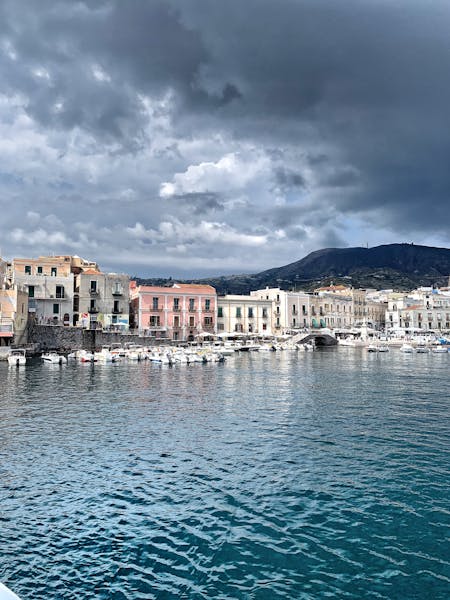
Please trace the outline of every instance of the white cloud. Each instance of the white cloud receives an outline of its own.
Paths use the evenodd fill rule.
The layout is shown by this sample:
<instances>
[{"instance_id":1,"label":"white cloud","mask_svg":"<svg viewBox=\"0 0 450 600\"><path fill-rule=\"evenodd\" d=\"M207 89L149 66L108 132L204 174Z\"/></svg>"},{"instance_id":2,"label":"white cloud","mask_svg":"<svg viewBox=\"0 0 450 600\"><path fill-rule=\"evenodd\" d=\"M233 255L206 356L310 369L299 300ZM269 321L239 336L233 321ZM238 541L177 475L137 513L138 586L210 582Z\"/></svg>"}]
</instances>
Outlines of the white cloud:
<instances>
[{"instance_id":1,"label":"white cloud","mask_svg":"<svg viewBox=\"0 0 450 600\"><path fill-rule=\"evenodd\" d=\"M227 194L231 192L242 191L254 180L258 177L266 177L270 172L270 160L264 155L253 150L247 153L228 153L216 162L203 162L196 165L191 165L182 173L175 173L172 182L162 182L160 189L160 196L166 198L175 195L190 193L217 192Z\"/></svg>"},{"instance_id":2,"label":"white cloud","mask_svg":"<svg viewBox=\"0 0 450 600\"><path fill-rule=\"evenodd\" d=\"M134 238L158 243L173 244L177 246L184 245L193 245L208 246L212 244L219 246L233 245L244 247L259 247L265 244L268 239L268 235L240 232L225 223L202 221L199 223L183 223L176 219L170 221L162 221L157 229L147 229L138 221L133 228L127 228L128 233Z\"/></svg>"}]
</instances>

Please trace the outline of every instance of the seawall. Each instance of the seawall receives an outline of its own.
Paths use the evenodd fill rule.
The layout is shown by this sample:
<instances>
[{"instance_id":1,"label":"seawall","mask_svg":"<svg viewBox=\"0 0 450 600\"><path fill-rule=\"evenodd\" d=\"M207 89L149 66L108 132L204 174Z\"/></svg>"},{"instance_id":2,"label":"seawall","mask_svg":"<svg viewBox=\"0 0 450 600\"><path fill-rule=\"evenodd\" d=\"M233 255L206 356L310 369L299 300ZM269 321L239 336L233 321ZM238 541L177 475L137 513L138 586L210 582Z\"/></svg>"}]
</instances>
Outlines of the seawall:
<instances>
[{"instance_id":1,"label":"seawall","mask_svg":"<svg viewBox=\"0 0 450 600\"><path fill-rule=\"evenodd\" d=\"M114 343L133 343L145 345L151 345L157 343L168 343L161 340L155 341L155 338L143 337L133 334L127 334L111 332L106 332L99 330L88 330L80 328L48 325L38 325L34 324L29 328L28 335L28 344L36 346L36 351L41 351L54 350L60 352L68 352L80 349L85 349L91 351L104 345L110 345Z\"/></svg>"}]
</instances>

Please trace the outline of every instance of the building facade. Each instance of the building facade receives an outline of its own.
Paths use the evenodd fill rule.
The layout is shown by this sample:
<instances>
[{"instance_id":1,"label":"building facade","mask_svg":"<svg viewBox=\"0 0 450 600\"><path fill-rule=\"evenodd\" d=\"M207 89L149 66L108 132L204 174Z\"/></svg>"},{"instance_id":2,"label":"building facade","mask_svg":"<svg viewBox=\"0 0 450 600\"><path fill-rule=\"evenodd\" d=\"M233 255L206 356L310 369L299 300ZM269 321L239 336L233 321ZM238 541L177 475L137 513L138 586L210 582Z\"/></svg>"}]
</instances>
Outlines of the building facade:
<instances>
[{"instance_id":1,"label":"building facade","mask_svg":"<svg viewBox=\"0 0 450 600\"><path fill-rule=\"evenodd\" d=\"M134 326L140 334L152 336L157 339L168 339L176 341L192 341L196 338L216 333L217 297L215 289L208 285L184 284L175 284L171 287L149 286L136 286L133 281L130 286L131 312Z\"/></svg>"},{"instance_id":2,"label":"building facade","mask_svg":"<svg viewBox=\"0 0 450 600\"><path fill-rule=\"evenodd\" d=\"M93 268L86 268L75 275L74 320L74 324L87 328L94 329L100 328L108 331L128 331L129 327L129 276L124 274L105 273Z\"/></svg>"},{"instance_id":3,"label":"building facade","mask_svg":"<svg viewBox=\"0 0 450 600\"><path fill-rule=\"evenodd\" d=\"M386 313L386 328L392 333L401 335L406 334L422 332L434 332L438 333L443 332L447 333L450 332L450 291L427 288L420 288L406 294L392 293L389 298Z\"/></svg>"},{"instance_id":4,"label":"building facade","mask_svg":"<svg viewBox=\"0 0 450 600\"><path fill-rule=\"evenodd\" d=\"M28 291L26 287L15 285L7 289L0 289L0 346L8 346L13 343L17 346L26 343L26 333L28 317Z\"/></svg>"},{"instance_id":5,"label":"building facade","mask_svg":"<svg viewBox=\"0 0 450 600\"><path fill-rule=\"evenodd\" d=\"M28 311L31 317L41 324L49 324L70 325L73 321L74 276L71 270L70 257L40 257L36 259L24 258L14 258L8 268L7 285L12 286L26 287L28 291Z\"/></svg>"},{"instance_id":6,"label":"building facade","mask_svg":"<svg viewBox=\"0 0 450 600\"><path fill-rule=\"evenodd\" d=\"M269 299L263 299L253 295L226 295L218 298L217 330L219 334L248 334L264 336L269 336L273 335L272 322L272 301Z\"/></svg>"}]
</instances>

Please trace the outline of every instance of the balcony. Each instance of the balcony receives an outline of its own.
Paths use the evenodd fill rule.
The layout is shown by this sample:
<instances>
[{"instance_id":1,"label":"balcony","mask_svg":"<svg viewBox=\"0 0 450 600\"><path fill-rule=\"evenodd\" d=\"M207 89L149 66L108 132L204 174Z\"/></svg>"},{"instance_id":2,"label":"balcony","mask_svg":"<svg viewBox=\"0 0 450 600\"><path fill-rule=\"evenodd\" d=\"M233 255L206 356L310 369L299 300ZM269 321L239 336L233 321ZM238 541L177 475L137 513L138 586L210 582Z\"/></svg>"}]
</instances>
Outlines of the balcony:
<instances>
[{"instance_id":1,"label":"balcony","mask_svg":"<svg viewBox=\"0 0 450 600\"><path fill-rule=\"evenodd\" d=\"M189 312L195 312L197 311L196 307L189 307Z\"/></svg>"},{"instance_id":2,"label":"balcony","mask_svg":"<svg viewBox=\"0 0 450 600\"><path fill-rule=\"evenodd\" d=\"M122 309L118 308L113 308L112 313L112 314L119 315L117 314L122 314Z\"/></svg>"},{"instance_id":3,"label":"balcony","mask_svg":"<svg viewBox=\"0 0 450 600\"><path fill-rule=\"evenodd\" d=\"M121 289L113 289L112 292L112 296L116 297L124 295L123 294L123 290Z\"/></svg>"},{"instance_id":4,"label":"balcony","mask_svg":"<svg viewBox=\"0 0 450 600\"><path fill-rule=\"evenodd\" d=\"M178 306L173 306L172 309L173 312L181 312L181 308Z\"/></svg>"},{"instance_id":5,"label":"balcony","mask_svg":"<svg viewBox=\"0 0 450 600\"><path fill-rule=\"evenodd\" d=\"M99 295L99 294L98 290L94 289L90 289L89 292L90 296L93 297L98 297Z\"/></svg>"},{"instance_id":6,"label":"balcony","mask_svg":"<svg viewBox=\"0 0 450 600\"><path fill-rule=\"evenodd\" d=\"M163 308L161 307L154 307L154 306L149 309L149 312L162 312L163 310Z\"/></svg>"},{"instance_id":7,"label":"balcony","mask_svg":"<svg viewBox=\"0 0 450 600\"><path fill-rule=\"evenodd\" d=\"M100 311L99 310L97 307L91 307L88 309L88 313L92 314L96 314Z\"/></svg>"},{"instance_id":8,"label":"balcony","mask_svg":"<svg viewBox=\"0 0 450 600\"><path fill-rule=\"evenodd\" d=\"M210 313L212 312L212 309L210 308L206 308L206 306L203 310L203 312Z\"/></svg>"}]
</instances>

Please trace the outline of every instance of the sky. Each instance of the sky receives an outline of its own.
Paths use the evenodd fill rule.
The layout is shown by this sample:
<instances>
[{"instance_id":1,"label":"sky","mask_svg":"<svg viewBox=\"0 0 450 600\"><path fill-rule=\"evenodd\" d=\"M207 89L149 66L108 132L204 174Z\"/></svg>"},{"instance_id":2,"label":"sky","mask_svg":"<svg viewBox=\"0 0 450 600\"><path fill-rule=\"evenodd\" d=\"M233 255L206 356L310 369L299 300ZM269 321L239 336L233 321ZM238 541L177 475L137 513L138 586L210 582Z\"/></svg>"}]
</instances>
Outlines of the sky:
<instances>
[{"instance_id":1,"label":"sky","mask_svg":"<svg viewBox=\"0 0 450 600\"><path fill-rule=\"evenodd\" d=\"M450 240L450 42L450 1L441 0L78 0L1 0L0 13L0 254L5 258L73 253L98 262L103 269L150 277L198 277L260 271L291 263L320 248L407 242L448 247Z\"/></svg>"}]
</instances>

